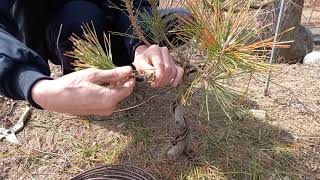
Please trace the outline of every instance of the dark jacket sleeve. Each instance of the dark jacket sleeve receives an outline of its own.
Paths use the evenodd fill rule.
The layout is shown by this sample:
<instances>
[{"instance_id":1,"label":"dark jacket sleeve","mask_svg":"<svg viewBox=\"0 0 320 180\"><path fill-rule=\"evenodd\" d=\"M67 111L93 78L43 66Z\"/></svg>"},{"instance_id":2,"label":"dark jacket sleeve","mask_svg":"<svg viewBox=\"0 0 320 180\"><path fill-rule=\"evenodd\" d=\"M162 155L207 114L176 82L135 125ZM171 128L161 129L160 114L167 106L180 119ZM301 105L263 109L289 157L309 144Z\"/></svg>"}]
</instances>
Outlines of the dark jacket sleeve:
<instances>
[{"instance_id":1,"label":"dark jacket sleeve","mask_svg":"<svg viewBox=\"0 0 320 180\"><path fill-rule=\"evenodd\" d=\"M14 4L14 0L1 0L0 3L0 94L15 100L20 100L25 99L29 101L32 105L39 108L36 103L32 100L31 94L31 90L34 84L38 81L44 79L50 79L48 76L50 75L49 68L47 62L42 59L37 53L30 49L16 38L18 34L18 27L10 13L11 8Z\"/></svg>"},{"instance_id":2,"label":"dark jacket sleeve","mask_svg":"<svg viewBox=\"0 0 320 180\"><path fill-rule=\"evenodd\" d=\"M124 33L130 35L136 35L135 31L132 25L127 12L125 13L121 13L120 17L119 18L118 28L120 29L121 33ZM124 42L127 49L129 55L132 60L134 59L134 55L136 47L144 43L140 41L140 40L136 38L132 38L128 36L127 36L125 37L124 38ZM151 5L149 1L150 0L134 0L134 2L133 4L136 11L142 12L146 12L151 14Z\"/></svg>"}]
</instances>

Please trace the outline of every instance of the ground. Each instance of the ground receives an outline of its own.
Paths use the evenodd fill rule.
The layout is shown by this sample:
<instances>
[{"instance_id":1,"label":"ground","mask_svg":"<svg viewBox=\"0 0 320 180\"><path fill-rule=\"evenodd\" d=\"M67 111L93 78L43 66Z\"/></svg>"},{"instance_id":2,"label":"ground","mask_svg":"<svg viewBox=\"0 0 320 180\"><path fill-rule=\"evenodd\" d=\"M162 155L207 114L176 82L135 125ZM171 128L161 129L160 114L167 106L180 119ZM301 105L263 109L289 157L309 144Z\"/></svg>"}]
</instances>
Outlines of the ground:
<instances>
[{"instance_id":1,"label":"ground","mask_svg":"<svg viewBox=\"0 0 320 180\"><path fill-rule=\"evenodd\" d=\"M224 117L218 109L212 112L211 121L207 120L205 113L200 113L201 107L199 101L194 101L186 116L192 124L193 133L192 158L183 158L176 162L167 160L163 155L173 135L173 118L171 108L173 93L160 90L156 92L142 84L138 86L134 96L130 97L123 106L131 106L142 99L146 99L156 94L162 94L154 98L140 107L121 113L115 113L111 118L93 117L82 117L70 116L38 110L34 110L24 131L18 134L21 145L10 145L6 141L0 142L0 179L66 179L83 170L105 164L125 163L134 164L147 169L161 179L215 179L219 178L254 179L263 179L273 176L278 176L320 178L320 120L319 116L320 106L320 66L294 65L282 65L273 76L270 95L266 97L263 94L265 75L255 76L252 81L252 85L249 91L249 107L267 111L269 117L265 120L256 120L248 116L232 121ZM24 102L14 102L1 98L1 118L6 119L5 123L8 127L20 116L25 106ZM14 103L12 111L10 103ZM201 99L197 95L194 99Z\"/></svg>"},{"instance_id":2,"label":"ground","mask_svg":"<svg viewBox=\"0 0 320 180\"><path fill-rule=\"evenodd\" d=\"M109 164L129 163L146 169L160 179L309 179L320 179L320 66L312 65L280 65L272 75L272 82L269 96L264 96L263 91L265 86L266 74L254 76L251 81L251 86L248 92L248 101L244 102L247 109L266 110L268 119L259 120L246 113L232 121L226 118L213 100L210 122L208 121L206 113L202 111L201 94L195 95L194 100L188 109L186 117L192 124L192 152L187 156L183 157L177 161L169 161L164 155L174 135L172 108L174 92L164 89L155 91L144 84L138 84L134 94L118 108L121 109L131 107L153 97L151 100L138 107L122 112L117 112L111 117L82 117L66 115L33 109L27 125L18 135L20 145L12 145L5 141L0 141L0 179L67 179L82 171L102 165ZM12 101L0 96L0 127L11 127L22 114L27 103L19 101ZM243 77L235 82L240 85L245 85L250 77Z\"/></svg>"}]
</instances>

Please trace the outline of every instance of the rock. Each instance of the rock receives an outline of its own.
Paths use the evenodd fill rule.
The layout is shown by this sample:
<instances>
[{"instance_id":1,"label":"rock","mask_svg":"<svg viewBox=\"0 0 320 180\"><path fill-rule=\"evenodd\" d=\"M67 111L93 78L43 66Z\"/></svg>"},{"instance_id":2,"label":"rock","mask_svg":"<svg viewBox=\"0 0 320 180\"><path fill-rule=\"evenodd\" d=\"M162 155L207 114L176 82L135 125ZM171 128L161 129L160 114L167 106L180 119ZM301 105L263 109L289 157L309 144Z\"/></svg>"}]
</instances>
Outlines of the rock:
<instances>
[{"instance_id":1,"label":"rock","mask_svg":"<svg viewBox=\"0 0 320 180\"><path fill-rule=\"evenodd\" d=\"M312 32L312 33L314 37L314 43L316 44L320 44L320 28L316 27L312 27L308 29Z\"/></svg>"},{"instance_id":2,"label":"rock","mask_svg":"<svg viewBox=\"0 0 320 180\"><path fill-rule=\"evenodd\" d=\"M250 113L255 119L263 121L266 121L267 117L267 112L263 110L258 110L252 109L249 111Z\"/></svg>"},{"instance_id":3,"label":"rock","mask_svg":"<svg viewBox=\"0 0 320 180\"><path fill-rule=\"evenodd\" d=\"M293 0L291 1L285 1L285 4L280 27L280 32L283 32L294 27L296 28L281 35L278 41L294 41L291 44L291 48L285 49L277 49L276 54L276 59L278 62L293 63L302 62L304 57L313 50L313 42L314 40L312 32L308 29L301 25L302 8L304 4L304 0ZM263 37L266 38L274 36L279 15L280 7L280 1L276 1L270 5L264 10L265 14L258 18L258 23L261 25L266 25L272 21L273 25L267 28L263 34Z\"/></svg>"},{"instance_id":4,"label":"rock","mask_svg":"<svg viewBox=\"0 0 320 180\"><path fill-rule=\"evenodd\" d=\"M278 54L280 57L284 57L287 61L288 62L295 63L300 62L302 63L303 58L309 53L313 51L313 46L314 40L312 32L308 29L303 26L299 26L298 30L295 36L291 38L295 39L293 40L295 41L290 49L284 49L280 51L282 53Z\"/></svg>"},{"instance_id":5,"label":"rock","mask_svg":"<svg viewBox=\"0 0 320 180\"><path fill-rule=\"evenodd\" d=\"M320 51L314 51L306 55L303 61L304 64L320 64Z\"/></svg>"}]
</instances>

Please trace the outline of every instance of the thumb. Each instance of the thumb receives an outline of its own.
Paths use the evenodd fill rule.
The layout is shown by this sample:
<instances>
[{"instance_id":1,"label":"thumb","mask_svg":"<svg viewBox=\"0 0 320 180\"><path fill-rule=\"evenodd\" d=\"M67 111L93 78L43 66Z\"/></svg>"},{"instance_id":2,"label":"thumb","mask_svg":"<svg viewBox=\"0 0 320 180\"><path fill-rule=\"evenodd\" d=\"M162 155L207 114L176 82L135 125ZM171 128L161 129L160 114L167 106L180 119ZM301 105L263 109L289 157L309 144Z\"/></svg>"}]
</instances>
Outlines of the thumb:
<instances>
[{"instance_id":1,"label":"thumb","mask_svg":"<svg viewBox=\"0 0 320 180\"><path fill-rule=\"evenodd\" d=\"M119 81L126 79L131 76L133 72L132 67L128 66L124 66L122 67L118 67L114 69L110 70L96 70L93 72L92 73L90 78L90 82L100 84Z\"/></svg>"}]
</instances>

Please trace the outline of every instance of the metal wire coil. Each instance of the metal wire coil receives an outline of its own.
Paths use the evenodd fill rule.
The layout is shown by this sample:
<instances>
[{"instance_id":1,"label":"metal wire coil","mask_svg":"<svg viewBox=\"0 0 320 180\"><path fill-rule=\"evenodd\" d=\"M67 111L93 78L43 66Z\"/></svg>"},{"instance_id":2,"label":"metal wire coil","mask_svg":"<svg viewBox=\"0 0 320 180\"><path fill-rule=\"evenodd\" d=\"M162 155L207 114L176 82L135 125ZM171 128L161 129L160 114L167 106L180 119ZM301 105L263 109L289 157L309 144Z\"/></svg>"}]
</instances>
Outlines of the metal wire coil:
<instances>
[{"instance_id":1,"label":"metal wire coil","mask_svg":"<svg viewBox=\"0 0 320 180\"><path fill-rule=\"evenodd\" d=\"M100 167L87 171L81 173L71 179L72 180L156 180L156 178L151 175L151 174L140 168L130 165L106 165L108 166L104 166Z\"/></svg>"}]
</instances>

